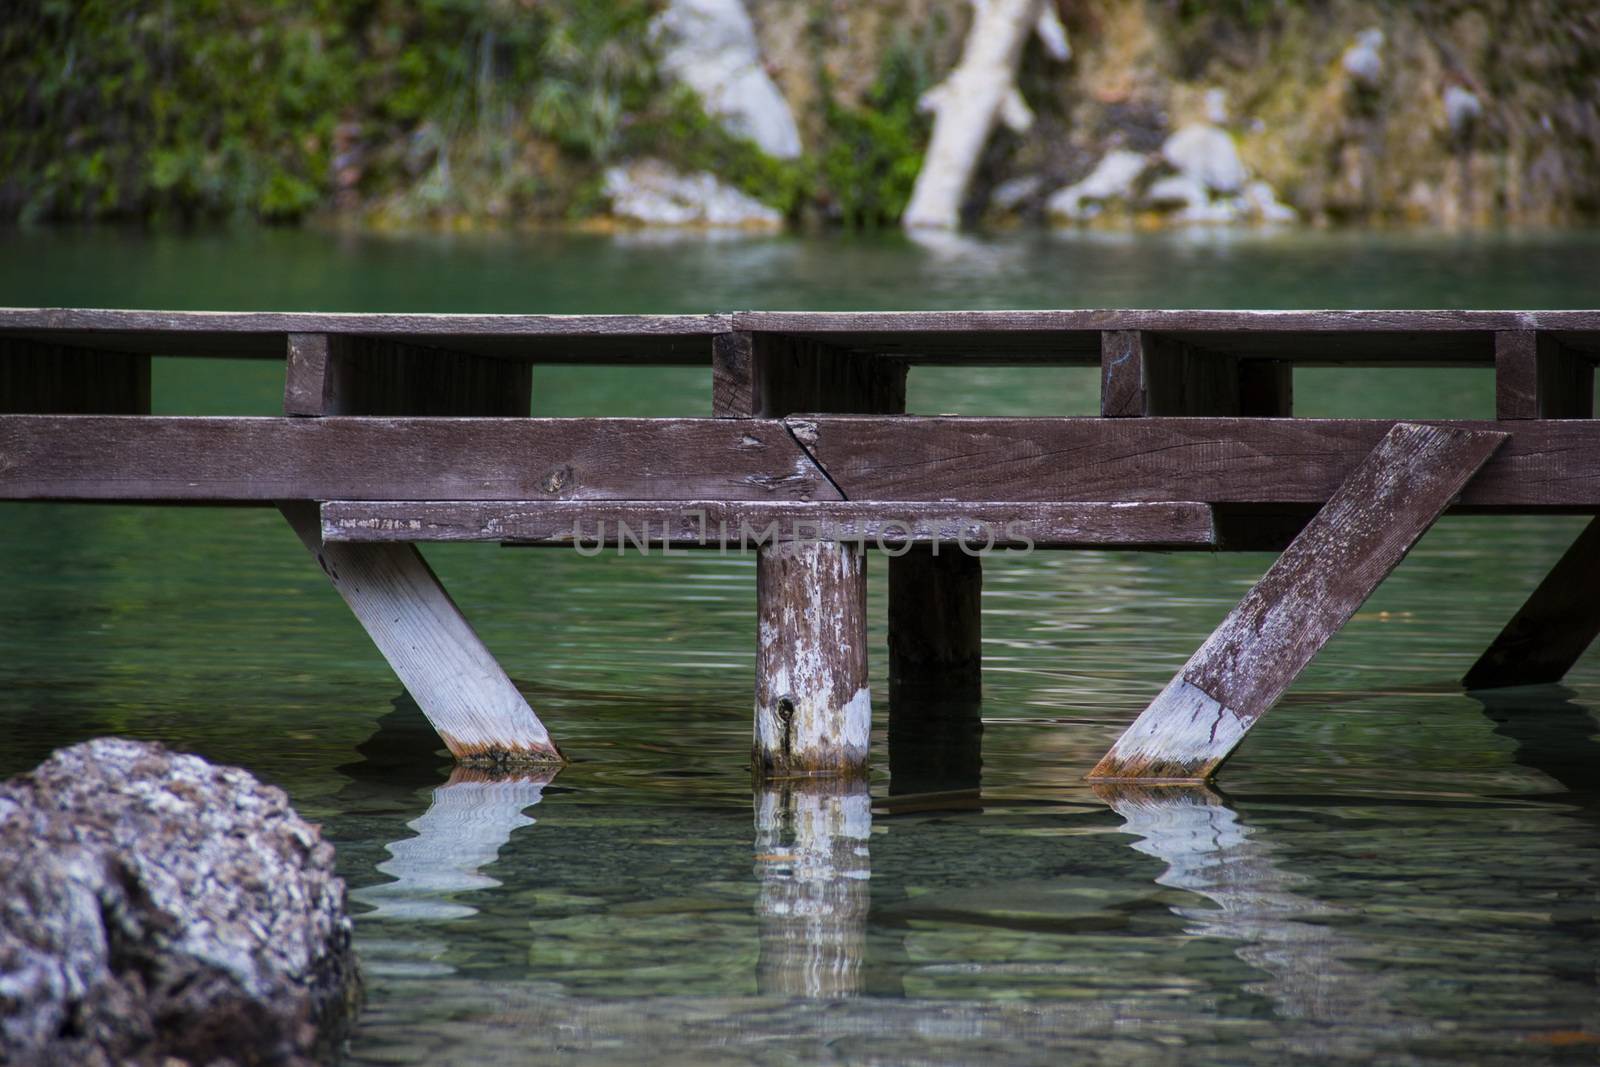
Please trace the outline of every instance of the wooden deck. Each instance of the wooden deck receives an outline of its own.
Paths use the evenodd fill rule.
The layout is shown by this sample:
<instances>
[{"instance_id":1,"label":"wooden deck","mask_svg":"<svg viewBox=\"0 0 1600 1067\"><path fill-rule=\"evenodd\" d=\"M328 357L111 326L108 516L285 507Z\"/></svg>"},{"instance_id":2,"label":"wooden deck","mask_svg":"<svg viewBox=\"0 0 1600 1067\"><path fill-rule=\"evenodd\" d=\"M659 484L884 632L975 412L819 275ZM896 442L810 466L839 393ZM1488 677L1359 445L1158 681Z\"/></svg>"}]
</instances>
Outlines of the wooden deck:
<instances>
[{"instance_id":1,"label":"wooden deck","mask_svg":"<svg viewBox=\"0 0 1600 1067\"><path fill-rule=\"evenodd\" d=\"M435 540L551 546L656 545L754 550L761 565L753 766L769 776L860 772L867 761L864 550L884 547L891 574L891 689L979 693L981 551L1006 548L1284 549L1284 556L1096 770L1103 777L1207 777L1440 513L1600 513L1600 422L1593 420L1600 312L1305 311L773 312L665 316L363 315L0 309L0 499L279 505L455 753L464 760L557 759L560 751L441 588L414 545ZM1294 417L1294 368L1301 366L1493 368L1494 419L1429 423ZM1582 537L1468 679L1476 686L1556 681L1600 630L1600 540ZM906 374L923 365L1098 365L1101 414L1091 417L928 417L905 414ZM536 364L708 366L707 418L535 418ZM150 357L282 360L285 414L277 417L151 416ZM894 713L894 730L916 729L915 719Z\"/></svg>"}]
</instances>

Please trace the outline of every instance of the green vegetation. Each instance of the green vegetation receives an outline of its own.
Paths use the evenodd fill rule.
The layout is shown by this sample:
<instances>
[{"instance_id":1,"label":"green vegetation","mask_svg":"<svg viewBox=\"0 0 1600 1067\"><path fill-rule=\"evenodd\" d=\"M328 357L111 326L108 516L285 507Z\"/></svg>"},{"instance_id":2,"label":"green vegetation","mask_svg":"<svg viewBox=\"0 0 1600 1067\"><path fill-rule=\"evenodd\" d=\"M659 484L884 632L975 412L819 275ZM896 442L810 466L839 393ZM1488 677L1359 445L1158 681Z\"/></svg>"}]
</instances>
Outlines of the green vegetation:
<instances>
[{"instance_id":1,"label":"green vegetation","mask_svg":"<svg viewBox=\"0 0 1600 1067\"><path fill-rule=\"evenodd\" d=\"M392 225L581 217L599 209L599 172L608 161L634 154L656 155L684 169L708 170L794 217L809 213L859 226L892 223L905 204L927 132L914 102L927 78L909 49L890 49L877 85L863 107L826 103L825 144L803 162L776 161L706 117L693 93L661 84L648 45L650 0L194 0L135 11L120 0L19 0L0 14L0 59L9 75L0 91L0 217L36 221L253 219L286 223L326 209Z\"/></svg>"}]
</instances>

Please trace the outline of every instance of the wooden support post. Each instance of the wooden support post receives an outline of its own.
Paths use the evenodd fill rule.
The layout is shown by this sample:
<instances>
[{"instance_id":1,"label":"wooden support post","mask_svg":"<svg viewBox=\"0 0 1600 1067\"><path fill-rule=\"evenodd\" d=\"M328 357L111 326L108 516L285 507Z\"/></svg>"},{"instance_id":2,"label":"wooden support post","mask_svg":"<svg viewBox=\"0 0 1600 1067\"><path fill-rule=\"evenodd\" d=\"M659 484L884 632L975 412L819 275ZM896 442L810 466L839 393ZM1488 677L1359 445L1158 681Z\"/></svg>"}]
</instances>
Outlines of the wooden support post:
<instances>
[{"instance_id":1,"label":"wooden support post","mask_svg":"<svg viewBox=\"0 0 1600 1067\"><path fill-rule=\"evenodd\" d=\"M758 642L754 763L758 774L777 777L812 774L863 774L866 769L870 743L871 709L867 662L865 558L860 545L791 542L758 550ZM907 365L898 360L841 349L806 337L774 333L737 331L715 338L713 353L713 412L718 417L777 417L801 412L854 413L903 413Z\"/></svg>"},{"instance_id":2,"label":"wooden support post","mask_svg":"<svg viewBox=\"0 0 1600 1067\"><path fill-rule=\"evenodd\" d=\"M538 718L461 613L416 549L408 544L323 544L316 504L308 502L282 502L279 508L459 762L494 765L523 762L563 762L563 757Z\"/></svg>"},{"instance_id":3,"label":"wooden support post","mask_svg":"<svg viewBox=\"0 0 1600 1067\"><path fill-rule=\"evenodd\" d=\"M1600 633L1600 517L1589 524L1474 665L1461 682L1467 689L1486 689L1511 686L1553 683L1561 680Z\"/></svg>"},{"instance_id":4,"label":"wooden support post","mask_svg":"<svg viewBox=\"0 0 1600 1067\"><path fill-rule=\"evenodd\" d=\"M891 357L845 350L806 337L774 333L739 331L715 337L713 351L713 414L717 417L778 417L798 413L861 414L891 414L904 412L907 364Z\"/></svg>"},{"instance_id":5,"label":"wooden support post","mask_svg":"<svg viewBox=\"0 0 1600 1067\"><path fill-rule=\"evenodd\" d=\"M889 581L889 677L892 691L935 694L958 700L978 700L981 696L981 601L982 569L980 559L949 543L912 547L892 560Z\"/></svg>"},{"instance_id":6,"label":"wooden support post","mask_svg":"<svg viewBox=\"0 0 1600 1067\"><path fill-rule=\"evenodd\" d=\"M1291 417L1293 413L1293 364L1286 360L1256 359L1241 359L1238 363L1239 387L1238 415L1245 417L1267 417L1278 418Z\"/></svg>"},{"instance_id":7,"label":"wooden support post","mask_svg":"<svg viewBox=\"0 0 1600 1067\"><path fill-rule=\"evenodd\" d=\"M278 507L459 762L490 765L565 761L544 726L467 621L413 544L323 544L318 504L289 500ZM286 368L285 410L296 415L373 415L528 416L532 384L527 365L473 355L418 348L386 340L318 334L290 334Z\"/></svg>"},{"instance_id":8,"label":"wooden support post","mask_svg":"<svg viewBox=\"0 0 1600 1067\"><path fill-rule=\"evenodd\" d=\"M1227 354L1202 350L1166 335L1140 329L1102 332L1102 417L1185 416L1240 416L1244 376L1241 361ZM1273 405L1274 411L1286 401L1282 384L1284 372L1270 372L1253 368L1249 374L1252 406L1259 408Z\"/></svg>"},{"instance_id":9,"label":"wooden support post","mask_svg":"<svg viewBox=\"0 0 1600 1067\"><path fill-rule=\"evenodd\" d=\"M760 950L757 972L758 994L828 998L862 992L869 901L871 801L865 780L835 780L778 783L759 789L755 796L755 854L759 879Z\"/></svg>"},{"instance_id":10,"label":"wooden support post","mask_svg":"<svg viewBox=\"0 0 1600 1067\"><path fill-rule=\"evenodd\" d=\"M1210 777L1248 731L1276 702L1326 642L1347 621L1509 435L1498 432L1401 423L1393 427L1150 706L1132 724L1090 774L1091 779L1141 778L1199 780Z\"/></svg>"},{"instance_id":11,"label":"wooden support post","mask_svg":"<svg viewBox=\"0 0 1600 1067\"><path fill-rule=\"evenodd\" d=\"M150 411L150 359L149 355L93 350L17 337L0 337L0 414L125 414L148 415Z\"/></svg>"},{"instance_id":12,"label":"wooden support post","mask_svg":"<svg viewBox=\"0 0 1600 1067\"><path fill-rule=\"evenodd\" d=\"M1500 331L1495 334L1496 416L1499 420L1593 418L1594 367L1587 357L1564 346L1552 334L1531 330Z\"/></svg>"},{"instance_id":13,"label":"wooden support post","mask_svg":"<svg viewBox=\"0 0 1600 1067\"><path fill-rule=\"evenodd\" d=\"M758 635L753 768L759 776L769 778L866 774L870 744L871 701L868 683L865 558L859 546L841 543L782 541L758 549L757 571Z\"/></svg>"}]
</instances>

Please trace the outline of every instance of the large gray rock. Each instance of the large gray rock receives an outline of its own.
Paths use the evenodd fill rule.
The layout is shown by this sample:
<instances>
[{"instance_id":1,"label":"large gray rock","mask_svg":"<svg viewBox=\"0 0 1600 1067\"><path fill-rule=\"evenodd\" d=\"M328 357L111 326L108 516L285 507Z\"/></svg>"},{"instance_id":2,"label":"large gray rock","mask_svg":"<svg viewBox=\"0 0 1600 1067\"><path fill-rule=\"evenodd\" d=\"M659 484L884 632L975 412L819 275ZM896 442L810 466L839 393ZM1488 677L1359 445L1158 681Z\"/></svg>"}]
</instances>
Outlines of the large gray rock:
<instances>
[{"instance_id":1,"label":"large gray rock","mask_svg":"<svg viewBox=\"0 0 1600 1067\"><path fill-rule=\"evenodd\" d=\"M1085 179L1059 190L1048 199L1046 206L1048 213L1053 216L1078 221L1093 218L1107 201L1128 200L1137 181L1147 168L1148 160L1144 154L1123 149L1116 149L1107 153Z\"/></svg>"},{"instance_id":2,"label":"large gray rock","mask_svg":"<svg viewBox=\"0 0 1600 1067\"><path fill-rule=\"evenodd\" d=\"M31 1064L301 1063L332 1048L352 1014L359 988L343 882L334 875L333 848L291 808L285 794L237 768L215 767L198 757L170 753L158 745L118 739L99 739L59 751L29 774L0 785L0 1062Z\"/></svg>"},{"instance_id":3,"label":"large gray rock","mask_svg":"<svg viewBox=\"0 0 1600 1067\"><path fill-rule=\"evenodd\" d=\"M694 89L708 114L718 119L730 132L753 141L766 153L780 159L794 159L801 154L800 134L789 104L763 66L754 27L740 0L671 0L651 25L660 53L661 67L669 77Z\"/></svg>"},{"instance_id":4,"label":"large gray rock","mask_svg":"<svg viewBox=\"0 0 1600 1067\"><path fill-rule=\"evenodd\" d=\"M783 220L781 213L707 173L684 174L658 160L642 159L606 169L603 188L611 202L613 216L641 224L657 226L698 226L770 229L781 227Z\"/></svg>"}]
</instances>

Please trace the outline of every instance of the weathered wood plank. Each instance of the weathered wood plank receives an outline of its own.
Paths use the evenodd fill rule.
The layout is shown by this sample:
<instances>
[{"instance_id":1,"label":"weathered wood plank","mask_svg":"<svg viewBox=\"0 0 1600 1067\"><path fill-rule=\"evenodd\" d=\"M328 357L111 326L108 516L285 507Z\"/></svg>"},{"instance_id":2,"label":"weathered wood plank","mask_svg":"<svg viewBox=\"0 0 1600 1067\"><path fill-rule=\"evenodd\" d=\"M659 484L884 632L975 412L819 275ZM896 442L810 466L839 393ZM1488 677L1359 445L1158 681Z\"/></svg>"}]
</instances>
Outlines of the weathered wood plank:
<instances>
[{"instance_id":1,"label":"weathered wood plank","mask_svg":"<svg viewBox=\"0 0 1600 1067\"><path fill-rule=\"evenodd\" d=\"M1240 414L1240 361L1227 354L1205 351L1167 335L1146 331L1108 331L1102 335L1102 415L1107 417L1178 416L1236 416Z\"/></svg>"},{"instance_id":2,"label":"weathered wood plank","mask_svg":"<svg viewBox=\"0 0 1600 1067\"><path fill-rule=\"evenodd\" d=\"M283 499L616 500L687 499L758 500L839 499L839 495L781 423L763 420L583 419L241 418L0 415L0 499L78 499L269 502Z\"/></svg>"},{"instance_id":3,"label":"weathered wood plank","mask_svg":"<svg viewBox=\"0 0 1600 1067\"><path fill-rule=\"evenodd\" d=\"M1596 518L1583 531L1463 679L1462 684L1470 690L1559 682L1600 634L1600 518Z\"/></svg>"},{"instance_id":4,"label":"weathered wood plank","mask_svg":"<svg viewBox=\"0 0 1600 1067\"><path fill-rule=\"evenodd\" d=\"M451 501L397 502L329 501L322 506L323 539L338 542L406 542L479 541L586 548L626 545L750 548L779 539L847 541L888 548L937 542L946 546L941 555L968 555L995 549L1098 547L1212 547L1216 540L1209 506L1183 502L1132 504L1102 503L984 502L956 505L922 502L863 501L759 502L689 500L678 502L553 501L549 502Z\"/></svg>"},{"instance_id":5,"label":"weathered wood plank","mask_svg":"<svg viewBox=\"0 0 1600 1067\"><path fill-rule=\"evenodd\" d=\"M1092 771L1093 779L1145 778L1202 779L1210 777L1248 731L1283 694L1320 649L1369 596L1508 436L1504 433L1400 423L1391 429L1302 532Z\"/></svg>"},{"instance_id":6,"label":"weathered wood plank","mask_svg":"<svg viewBox=\"0 0 1600 1067\"><path fill-rule=\"evenodd\" d=\"M733 332L714 337L712 364L713 416L723 418L740 418L753 417L759 414L760 399L755 380L755 361L752 337L748 332Z\"/></svg>"},{"instance_id":7,"label":"weathered wood plank","mask_svg":"<svg viewBox=\"0 0 1600 1067\"><path fill-rule=\"evenodd\" d=\"M1593 416L1594 381L1592 364L1588 358L1564 346L1552 334L1529 330L1500 331L1495 335L1496 413L1499 419L1589 418Z\"/></svg>"},{"instance_id":8,"label":"weathered wood plank","mask_svg":"<svg viewBox=\"0 0 1600 1067\"><path fill-rule=\"evenodd\" d=\"M705 366L711 357L711 338L730 329L727 315L570 315L344 314L313 312L185 312L83 309L0 309L0 333L98 349L161 355L284 359L286 338L292 334L325 334L382 338L419 346L536 362L649 363Z\"/></svg>"},{"instance_id":9,"label":"weathered wood plank","mask_svg":"<svg viewBox=\"0 0 1600 1067\"><path fill-rule=\"evenodd\" d=\"M295 334L287 340L285 414L313 416L340 415L500 417L527 417L531 412L532 364L431 347L422 347L385 338Z\"/></svg>"},{"instance_id":10,"label":"weathered wood plank","mask_svg":"<svg viewBox=\"0 0 1600 1067\"><path fill-rule=\"evenodd\" d=\"M870 744L871 700L868 684L865 553L850 544L787 542L760 549L757 558L758 627L753 768L759 777L770 778L865 774Z\"/></svg>"},{"instance_id":11,"label":"weathered wood plank","mask_svg":"<svg viewBox=\"0 0 1600 1067\"><path fill-rule=\"evenodd\" d=\"M893 701L912 700L915 693L934 694L942 700L977 701L981 696L982 633L981 618L982 563L979 558L948 544L938 551L932 546L916 546L897 558L889 576L888 635L890 683Z\"/></svg>"},{"instance_id":12,"label":"weathered wood plank","mask_svg":"<svg viewBox=\"0 0 1600 1067\"><path fill-rule=\"evenodd\" d=\"M470 626L415 548L405 544L347 546L321 543L316 504L294 501L281 503L279 508L459 762L472 763L560 762L564 761L543 725Z\"/></svg>"},{"instance_id":13,"label":"weathered wood plank","mask_svg":"<svg viewBox=\"0 0 1600 1067\"><path fill-rule=\"evenodd\" d=\"M868 500L1197 500L1210 503L1322 504L1388 431L1393 420L1002 418L877 418L820 416L787 420L846 498ZM1509 431L1513 438L1464 491L1460 503L1472 507L1527 510L1600 508L1600 424L1592 420L1534 420L1504 423L1461 421L1436 423L1464 429Z\"/></svg>"},{"instance_id":14,"label":"weathered wood plank","mask_svg":"<svg viewBox=\"0 0 1600 1067\"><path fill-rule=\"evenodd\" d=\"M148 414L150 407L150 362L148 356L94 350L0 335L0 413L67 414Z\"/></svg>"}]
</instances>

